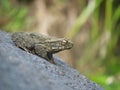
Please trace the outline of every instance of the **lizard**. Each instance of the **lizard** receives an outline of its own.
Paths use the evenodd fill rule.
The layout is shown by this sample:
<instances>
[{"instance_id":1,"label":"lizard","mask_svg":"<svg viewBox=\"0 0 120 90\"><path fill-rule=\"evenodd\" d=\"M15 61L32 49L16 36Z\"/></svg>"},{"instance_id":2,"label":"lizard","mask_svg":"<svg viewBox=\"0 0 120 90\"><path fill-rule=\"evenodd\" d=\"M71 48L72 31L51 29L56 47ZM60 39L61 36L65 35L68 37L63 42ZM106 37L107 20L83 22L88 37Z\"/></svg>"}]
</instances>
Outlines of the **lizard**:
<instances>
[{"instance_id":1,"label":"lizard","mask_svg":"<svg viewBox=\"0 0 120 90\"><path fill-rule=\"evenodd\" d=\"M43 34L32 32L14 32L16 33L12 33L12 39L16 46L30 53L35 54L45 59L51 63L55 64L53 57L53 54L64 50L71 49L73 47L73 43L69 40L64 38L57 38L43 35Z\"/></svg>"}]
</instances>

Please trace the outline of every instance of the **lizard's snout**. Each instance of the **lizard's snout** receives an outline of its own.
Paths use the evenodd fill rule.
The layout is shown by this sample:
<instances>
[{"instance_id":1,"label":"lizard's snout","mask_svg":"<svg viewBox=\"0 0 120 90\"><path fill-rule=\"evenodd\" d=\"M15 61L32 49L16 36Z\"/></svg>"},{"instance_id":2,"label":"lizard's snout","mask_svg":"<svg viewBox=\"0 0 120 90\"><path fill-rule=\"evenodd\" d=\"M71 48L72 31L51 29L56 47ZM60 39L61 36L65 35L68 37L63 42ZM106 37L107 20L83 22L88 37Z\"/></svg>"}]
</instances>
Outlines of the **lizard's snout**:
<instances>
[{"instance_id":1,"label":"lizard's snout","mask_svg":"<svg viewBox=\"0 0 120 90\"><path fill-rule=\"evenodd\" d=\"M67 40L63 40L62 45L63 43L63 46L67 49L71 49L73 47L73 43L71 41Z\"/></svg>"}]
</instances>

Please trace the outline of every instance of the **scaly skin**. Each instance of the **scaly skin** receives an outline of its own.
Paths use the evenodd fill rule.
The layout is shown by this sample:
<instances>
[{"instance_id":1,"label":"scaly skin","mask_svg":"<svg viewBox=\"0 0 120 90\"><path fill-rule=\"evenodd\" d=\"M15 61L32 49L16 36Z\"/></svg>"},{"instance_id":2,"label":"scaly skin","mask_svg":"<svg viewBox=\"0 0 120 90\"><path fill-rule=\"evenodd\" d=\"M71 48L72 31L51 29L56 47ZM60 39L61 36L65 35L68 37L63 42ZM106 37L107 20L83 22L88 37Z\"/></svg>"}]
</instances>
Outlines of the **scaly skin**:
<instances>
[{"instance_id":1,"label":"scaly skin","mask_svg":"<svg viewBox=\"0 0 120 90\"><path fill-rule=\"evenodd\" d=\"M57 52L65 50L70 49L73 47L73 43L70 41L64 38L56 38L45 36L41 34L35 33L21 32L17 32L12 34L12 39L13 41L16 45L17 46L20 48L22 48L24 50L37 55L41 57L46 59L48 61L54 64L55 64L54 60L53 59L53 55L51 54L57 53Z\"/></svg>"}]
</instances>

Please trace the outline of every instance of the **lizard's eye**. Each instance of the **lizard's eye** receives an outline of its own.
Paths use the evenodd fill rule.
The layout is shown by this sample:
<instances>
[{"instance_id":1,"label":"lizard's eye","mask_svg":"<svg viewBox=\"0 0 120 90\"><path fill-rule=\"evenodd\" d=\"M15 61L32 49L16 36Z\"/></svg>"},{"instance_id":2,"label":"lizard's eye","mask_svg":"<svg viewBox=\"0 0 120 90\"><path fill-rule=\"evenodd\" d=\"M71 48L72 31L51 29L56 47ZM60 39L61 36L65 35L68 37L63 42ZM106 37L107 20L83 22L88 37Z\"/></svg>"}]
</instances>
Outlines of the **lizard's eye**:
<instances>
[{"instance_id":1,"label":"lizard's eye","mask_svg":"<svg viewBox=\"0 0 120 90\"><path fill-rule=\"evenodd\" d=\"M62 43L62 45L65 45L67 42L67 40L63 40Z\"/></svg>"}]
</instances>

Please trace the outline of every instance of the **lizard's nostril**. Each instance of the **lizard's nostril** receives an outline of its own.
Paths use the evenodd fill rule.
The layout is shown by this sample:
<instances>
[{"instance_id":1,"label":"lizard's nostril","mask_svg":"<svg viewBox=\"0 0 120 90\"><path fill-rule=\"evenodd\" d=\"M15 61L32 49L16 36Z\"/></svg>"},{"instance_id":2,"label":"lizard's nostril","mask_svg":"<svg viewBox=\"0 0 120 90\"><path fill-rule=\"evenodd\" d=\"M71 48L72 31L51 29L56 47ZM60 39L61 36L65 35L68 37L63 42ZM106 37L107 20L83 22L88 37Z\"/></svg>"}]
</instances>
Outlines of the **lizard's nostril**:
<instances>
[{"instance_id":1,"label":"lizard's nostril","mask_svg":"<svg viewBox=\"0 0 120 90\"><path fill-rule=\"evenodd\" d=\"M69 47L72 48L73 47L73 43L69 41Z\"/></svg>"}]
</instances>

